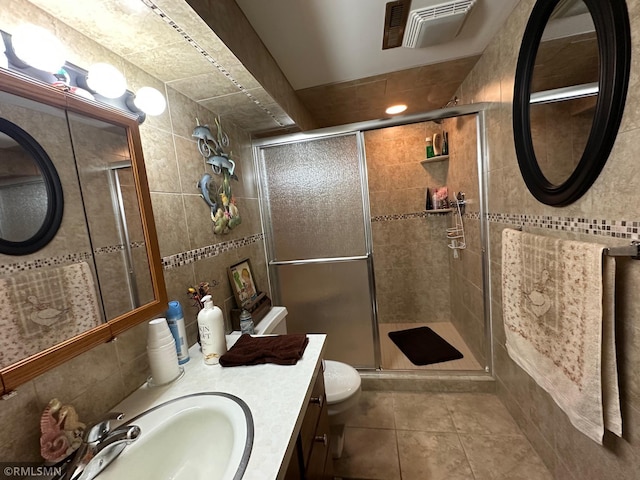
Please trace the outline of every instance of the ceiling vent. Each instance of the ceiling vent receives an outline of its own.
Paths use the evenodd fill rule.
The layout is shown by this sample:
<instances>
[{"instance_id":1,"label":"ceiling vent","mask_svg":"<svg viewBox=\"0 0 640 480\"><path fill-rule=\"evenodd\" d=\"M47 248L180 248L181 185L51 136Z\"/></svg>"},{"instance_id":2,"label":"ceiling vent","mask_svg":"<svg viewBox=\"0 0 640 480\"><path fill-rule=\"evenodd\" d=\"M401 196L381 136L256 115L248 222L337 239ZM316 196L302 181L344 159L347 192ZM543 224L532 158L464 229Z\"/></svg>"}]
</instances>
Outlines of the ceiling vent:
<instances>
[{"instance_id":1,"label":"ceiling vent","mask_svg":"<svg viewBox=\"0 0 640 480\"><path fill-rule=\"evenodd\" d=\"M404 33L410 8L411 0L400 0L386 3L384 28L383 37L383 44L382 49L396 48L402 46Z\"/></svg>"},{"instance_id":2,"label":"ceiling vent","mask_svg":"<svg viewBox=\"0 0 640 480\"><path fill-rule=\"evenodd\" d=\"M469 13L477 0L460 0L417 9L411 11L409 17L405 31L403 46L410 48L421 48L447 42L454 39L460 31Z\"/></svg>"}]
</instances>

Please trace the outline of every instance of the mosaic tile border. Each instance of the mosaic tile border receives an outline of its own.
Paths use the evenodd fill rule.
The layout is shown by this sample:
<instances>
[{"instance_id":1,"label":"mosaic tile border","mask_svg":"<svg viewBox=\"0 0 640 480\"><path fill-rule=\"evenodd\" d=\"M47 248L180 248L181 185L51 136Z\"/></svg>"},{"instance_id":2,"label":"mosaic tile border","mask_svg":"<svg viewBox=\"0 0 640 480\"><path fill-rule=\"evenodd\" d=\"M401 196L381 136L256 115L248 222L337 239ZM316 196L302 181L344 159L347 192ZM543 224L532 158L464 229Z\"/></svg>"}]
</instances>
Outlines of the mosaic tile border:
<instances>
[{"instance_id":1,"label":"mosaic tile border","mask_svg":"<svg viewBox=\"0 0 640 480\"><path fill-rule=\"evenodd\" d=\"M264 240L264 234L260 233L239 239L222 242L213 245L165 257L162 260L163 269L166 270L188 264L203 259L216 256L222 253L253 244ZM88 251L59 256L42 258L22 262L18 262L7 264L0 264L0 276L11 274L17 272L26 271L49 267L60 266L92 260L92 254ZM124 245L120 244L106 247L101 247L94 250L94 254L98 255L118 252L124 250ZM131 248L140 248L145 246L145 242L131 242Z\"/></svg>"},{"instance_id":2,"label":"mosaic tile border","mask_svg":"<svg viewBox=\"0 0 640 480\"><path fill-rule=\"evenodd\" d=\"M239 239L227 241L165 257L162 258L163 269L166 270L182 266L207 258L213 257L228 251L243 247L264 240L264 233L260 233Z\"/></svg>"},{"instance_id":3,"label":"mosaic tile border","mask_svg":"<svg viewBox=\"0 0 640 480\"><path fill-rule=\"evenodd\" d=\"M581 217L566 217L542 215L491 213L487 214L489 222L528 227L553 229L554 230L632 240L640 240L640 221L592 219ZM162 258L163 269L167 270L188 264L264 240L264 233L260 233L239 239L222 242L197 249ZM80 252L71 254L0 265L0 275L4 275L41 268L59 266L91 260L93 255L89 252ZM434 213L427 211L403 214L385 215L372 217L371 222L392 221L419 218L424 218L435 215L446 215L451 212ZM117 245L95 249L96 254L112 253L123 249L123 245ZM481 218L479 212L469 212L464 214L465 218L477 220ZM144 242L132 242L131 247L139 248L144 246Z\"/></svg>"},{"instance_id":4,"label":"mosaic tile border","mask_svg":"<svg viewBox=\"0 0 640 480\"><path fill-rule=\"evenodd\" d=\"M287 126L279 121L275 115L267 108L240 83L235 79L231 73L215 60L216 59L203 48L181 27L158 6L151 0L142 0L145 5L161 18L161 19L175 30L194 48L221 73L255 104L268 115L281 127Z\"/></svg>"},{"instance_id":5,"label":"mosaic tile border","mask_svg":"<svg viewBox=\"0 0 640 480\"><path fill-rule=\"evenodd\" d=\"M615 238L634 240L640 240L640 221L614 220L595 219L582 217L566 217L542 215L488 213L489 222L508 224L518 226L541 228L591 235L605 236Z\"/></svg>"},{"instance_id":6,"label":"mosaic tile border","mask_svg":"<svg viewBox=\"0 0 640 480\"><path fill-rule=\"evenodd\" d=\"M569 217L542 215L493 213L488 213L488 222L506 224L519 227L542 228L568 232L632 240L640 240L640 221L594 219L583 217ZM373 216L371 222L381 222L402 220L418 218L424 218L434 215L445 215L450 212L435 213L427 211L401 214ZM466 212L462 217L472 220L481 220L480 212Z\"/></svg>"},{"instance_id":7,"label":"mosaic tile border","mask_svg":"<svg viewBox=\"0 0 640 480\"><path fill-rule=\"evenodd\" d=\"M80 252L60 256L41 258L22 262L18 262L7 264L0 264L0 275L5 275L24 271L28 271L43 268L58 266L62 266L92 260L92 254L89 252Z\"/></svg>"},{"instance_id":8,"label":"mosaic tile border","mask_svg":"<svg viewBox=\"0 0 640 480\"><path fill-rule=\"evenodd\" d=\"M124 250L124 244L114 245L105 247L101 247L94 249L94 253L98 255L105 254L114 253L119 252ZM130 242L130 248L142 248L146 246L146 242Z\"/></svg>"},{"instance_id":9,"label":"mosaic tile border","mask_svg":"<svg viewBox=\"0 0 640 480\"><path fill-rule=\"evenodd\" d=\"M21 262L17 262L8 264L0 264L0 275L51 267L68 265L85 261L90 262L92 259L92 254L89 252L80 252L60 256L48 257ZM94 249L93 254L98 255L120 252L124 250L124 244L103 247ZM146 246L145 242L131 242L131 248L142 248Z\"/></svg>"},{"instance_id":10,"label":"mosaic tile border","mask_svg":"<svg viewBox=\"0 0 640 480\"><path fill-rule=\"evenodd\" d=\"M383 215L375 216L371 218L371 222L381 222L403 220L419 218L425 218L430 216L434 216L447 215L453 212L453 210L449 211L437 212L425 210L426 211L401 214Z\"/></svg>"}]
</instances>

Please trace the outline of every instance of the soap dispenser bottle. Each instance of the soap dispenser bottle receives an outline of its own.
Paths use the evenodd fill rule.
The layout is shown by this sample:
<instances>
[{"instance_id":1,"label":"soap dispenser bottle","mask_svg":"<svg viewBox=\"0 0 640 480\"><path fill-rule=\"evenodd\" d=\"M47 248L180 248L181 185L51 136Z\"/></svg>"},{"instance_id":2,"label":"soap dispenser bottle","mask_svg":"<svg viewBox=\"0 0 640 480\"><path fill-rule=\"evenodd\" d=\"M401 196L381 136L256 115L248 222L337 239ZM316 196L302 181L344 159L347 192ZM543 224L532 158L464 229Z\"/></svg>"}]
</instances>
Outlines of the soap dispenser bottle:
<instances>
[{"instance_id":1,"label":"soap dispenser bottle","mask_svg":"<svg viewBox=\"0 0 640 480\"><path fill-rule=\"evenodd\" d=\"M204 356L204 362L208 365L214 365L219 363L219 358L227 351L223 315L221 309L213 304L211 295L207 295L202 298L205 307L198 313L197 320L200 335L202 351Z\"/></svg>"}]
</instances>

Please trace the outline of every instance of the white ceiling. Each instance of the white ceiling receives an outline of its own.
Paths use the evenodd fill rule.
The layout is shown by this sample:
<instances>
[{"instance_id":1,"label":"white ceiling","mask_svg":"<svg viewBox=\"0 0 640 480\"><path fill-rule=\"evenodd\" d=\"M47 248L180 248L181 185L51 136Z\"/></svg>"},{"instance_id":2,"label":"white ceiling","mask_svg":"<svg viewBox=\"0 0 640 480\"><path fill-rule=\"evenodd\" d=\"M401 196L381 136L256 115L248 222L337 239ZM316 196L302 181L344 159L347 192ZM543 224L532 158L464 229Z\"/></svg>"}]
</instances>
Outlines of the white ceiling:
<instances>
[{"instance_id":1,"label":"white ceiling","mask_svg":"<svg viewBox=\"0 0 640 480\"><path fill-rule=\"evenodd\" d=\"M519 0L477 0L459 35L452 42L421 49L398 48L382 50L382 42L386 0L235 0L238 4L272 55L295 90L321 85L354 80L424 65L428 65L480 54L503 24ZM442 0L412 0L411 9L448 3Z\"/></svg>"},{"instance_id":2,"label":"white ceiling","mask_svg":"<svg viewBox=\"0 0 640 480\"><path fill-rule=\"evenodd\" d=\"M283 71L317 125L326 126L379 118L390 101L406 103L416 112L439 108L450 99L477 59L520 0L477 0L458 37L453 41L429 48L417 49L398 48L381 50L386 0L235 0L243 11ZM269 93L212 30L214 26L206 23L185 0L10 0L8 7L20 11L27 1L38 6L54 17L120 56L110 61L132 63L203 106L251 132L271 131L289 127L295 122L282 104ZM447 0L412 0L412 8L434 6ZM187 40L185 35L194 40L224 71L217 67ZM37 13L32 21L51 22ZM93 61L91 48L84 62ZM80 59L70 58L81 66ZM222 0L205 0L213 4ZM229 0L217 12L223 11Z\"/></svg>"}]
</instances>

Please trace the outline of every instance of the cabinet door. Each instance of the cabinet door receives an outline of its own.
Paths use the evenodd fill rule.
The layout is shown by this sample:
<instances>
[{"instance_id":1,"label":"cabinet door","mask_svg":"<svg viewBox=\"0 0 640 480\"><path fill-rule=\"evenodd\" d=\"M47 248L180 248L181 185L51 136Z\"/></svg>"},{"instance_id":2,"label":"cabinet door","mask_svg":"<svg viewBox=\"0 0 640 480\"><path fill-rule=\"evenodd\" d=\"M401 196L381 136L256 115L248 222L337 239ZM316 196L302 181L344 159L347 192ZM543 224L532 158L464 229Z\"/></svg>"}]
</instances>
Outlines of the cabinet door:
<instances>
[{"instance_id":1,"label":"cabinet door","mask_svg":"<svg viewBox=\"0 0 640 480\"><path fill-rule=\"evenodd\" d=\"M303 479L303 467L301 463L300 448L301 448L299 436L296 441L295 447L285 476L285 480L299 480Z\"/></svg>"},{"instance_id":2,"label":"cabinet door","mask_svg":"<svg viewBox=\"0 0 640 480\"><path fill-rule=\"evenodd\" d=\"M308 464L306 473L305 480L328 480L332 478L333 468L332 460L330 450L330 433L329 422L326 403L322 408L320 415L319 423L311 447L311 453Z\"/></svg>"},{"instance_id":3,"label":"cabinet door","mask_svg":"<svg viewBox=\"0 0 640 480\"><path fill-rule=\"evenodd\" d=\"M313 388L307 409L300 432L301 452L304 466L306 468L308 464L309 458L315 438L318 422L322 409L325 405L325 392L323 374L322 370L319 369L316 381Z\"/></svg>"}]
</instances>

